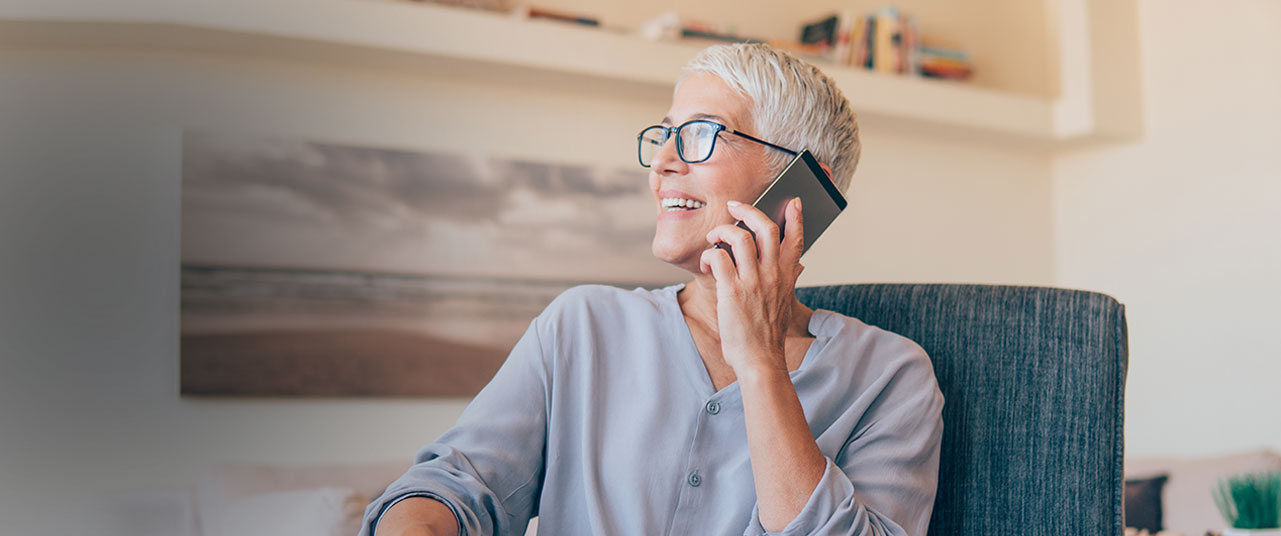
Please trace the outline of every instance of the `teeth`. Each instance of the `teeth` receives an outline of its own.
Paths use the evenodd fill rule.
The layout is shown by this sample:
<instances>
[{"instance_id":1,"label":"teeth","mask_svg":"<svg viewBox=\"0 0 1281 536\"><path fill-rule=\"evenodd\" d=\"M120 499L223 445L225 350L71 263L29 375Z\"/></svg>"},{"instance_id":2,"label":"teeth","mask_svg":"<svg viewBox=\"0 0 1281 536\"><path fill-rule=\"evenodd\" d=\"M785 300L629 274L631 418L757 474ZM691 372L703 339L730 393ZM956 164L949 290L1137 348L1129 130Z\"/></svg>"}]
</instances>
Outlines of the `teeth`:
<instances>
[{"instance_id":1,"label":"teeth","mask_svg":"<svg viewBox=\"0 0 1281 536\"><path fill-rule=\"evenodd\" d=\"M662 206L666 211L688 209L698 209L703 207L706 203L694 200L682 198L663 198L661 201Z\"/></svg>"}]
</instances>

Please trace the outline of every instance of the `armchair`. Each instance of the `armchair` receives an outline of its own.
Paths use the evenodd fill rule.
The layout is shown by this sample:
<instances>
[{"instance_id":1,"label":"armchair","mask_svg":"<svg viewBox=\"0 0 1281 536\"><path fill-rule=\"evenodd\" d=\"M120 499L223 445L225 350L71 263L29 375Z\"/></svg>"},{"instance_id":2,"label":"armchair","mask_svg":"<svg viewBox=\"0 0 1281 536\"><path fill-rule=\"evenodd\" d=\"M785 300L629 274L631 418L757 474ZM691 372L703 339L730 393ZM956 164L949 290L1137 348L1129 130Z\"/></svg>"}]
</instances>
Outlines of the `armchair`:
<instances>
[{"instance_id":1,"label":"armchair","mask_svg":"<svg viewBox=\"0 0 1281 536\"><path fill-rule=\"evenodd\" d=\"M809 307L836 311L907 337L921 345L931 358L945 401L939 485L929 532L930 536L999 536L1120 535L1123 531L1123 400L1127 366L1127 329L1123 304L1101 293L1045 287L960 284L858 284L797 288L798 298Z\"/></svg>"}]
</instances>

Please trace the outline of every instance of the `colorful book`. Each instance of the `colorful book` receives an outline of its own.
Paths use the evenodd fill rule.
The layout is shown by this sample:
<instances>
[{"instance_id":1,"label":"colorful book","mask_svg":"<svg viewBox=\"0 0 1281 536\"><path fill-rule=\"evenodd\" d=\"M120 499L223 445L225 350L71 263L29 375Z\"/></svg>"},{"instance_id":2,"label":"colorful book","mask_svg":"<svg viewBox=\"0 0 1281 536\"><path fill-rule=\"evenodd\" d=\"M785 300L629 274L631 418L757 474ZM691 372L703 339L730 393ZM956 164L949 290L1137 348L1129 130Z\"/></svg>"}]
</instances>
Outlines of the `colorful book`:
<instances>
[{"instance_id":1,"label":"colorful book","mask_svg":"<svg viewBox=\"0 0 1281 536\"><path fill-rule=\"evenodd\" d=\"M895 73L899 72L898 59L898 50L901 44L901 36L899 28L899 17L897 9L891 7L880 10L875 16L874 56L873 65L874 70L878 72Z\"/></svg>"}]
</instances>

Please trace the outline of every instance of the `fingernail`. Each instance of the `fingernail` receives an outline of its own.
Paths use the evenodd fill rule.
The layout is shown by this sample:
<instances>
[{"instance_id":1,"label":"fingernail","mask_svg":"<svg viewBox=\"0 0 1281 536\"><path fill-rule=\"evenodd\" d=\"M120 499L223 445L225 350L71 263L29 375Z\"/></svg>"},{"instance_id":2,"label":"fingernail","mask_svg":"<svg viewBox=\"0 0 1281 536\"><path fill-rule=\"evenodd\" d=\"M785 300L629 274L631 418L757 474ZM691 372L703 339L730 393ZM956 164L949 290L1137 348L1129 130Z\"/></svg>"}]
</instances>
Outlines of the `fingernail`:
<instances>
[{"instance_id":1,"label":"fingernail","mask_svg":"<svg viewBox=\"0 0 1281 536\"><path fill-rule=\"evenodd\" d=\"M800 197L796 197L796 207L799 211L802 207L802 202Z\"/></svg>"},{"instance_id":2,"label":"fingernail","mask_svg":"<svg viewBox=\"0 0 1281 536\"><path fill-rule=\"evenodd\" d=\"M730 200L726 203L730 206L738 206L742 203L734 200Z\"/></svg>"}]
</instances>

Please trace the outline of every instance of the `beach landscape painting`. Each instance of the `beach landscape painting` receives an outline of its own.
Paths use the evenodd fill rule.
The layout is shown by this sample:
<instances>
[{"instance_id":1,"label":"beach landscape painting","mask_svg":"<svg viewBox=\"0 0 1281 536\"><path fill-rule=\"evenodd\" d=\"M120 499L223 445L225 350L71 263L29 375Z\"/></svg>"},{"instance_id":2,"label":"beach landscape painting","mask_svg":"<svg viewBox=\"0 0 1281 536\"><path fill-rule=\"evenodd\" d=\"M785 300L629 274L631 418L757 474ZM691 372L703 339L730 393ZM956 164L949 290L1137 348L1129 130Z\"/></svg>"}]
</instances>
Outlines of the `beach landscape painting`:
<instances>
[{"instance_id":1,"label":"beach landscape painting","mask_svg":"<svg viewBox=\"0 0 1281 536\"><path fill-rule=\"evenodd\" d=\"M681 272L651 257L655 208L643 170L540 162L482 154L386 149L228 133L188 132L183 135L182 179L180 384L183 396L471 396L487 383L535 316L562 290L583 283L652 288L681 281Z\"/></svg>"}]
</instances>

